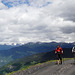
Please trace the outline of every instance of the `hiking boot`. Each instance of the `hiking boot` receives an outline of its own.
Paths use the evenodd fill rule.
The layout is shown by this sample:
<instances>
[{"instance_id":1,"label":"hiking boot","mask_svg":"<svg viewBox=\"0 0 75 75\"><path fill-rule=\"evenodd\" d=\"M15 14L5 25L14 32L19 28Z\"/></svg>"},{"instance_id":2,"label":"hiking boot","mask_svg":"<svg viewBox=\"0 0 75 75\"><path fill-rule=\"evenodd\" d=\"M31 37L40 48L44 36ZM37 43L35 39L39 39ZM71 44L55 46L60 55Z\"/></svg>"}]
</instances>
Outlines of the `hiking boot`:
<instances>
[{"instance_id":1,"label":"hiking boot","mask_svg":"<svg viewBox=\"0 0 75 75\"><path fill-rule=\"evenodd\" d=\"M62 60L60 60L60 64L62 64Z\"/></svg>"}]
</instances>

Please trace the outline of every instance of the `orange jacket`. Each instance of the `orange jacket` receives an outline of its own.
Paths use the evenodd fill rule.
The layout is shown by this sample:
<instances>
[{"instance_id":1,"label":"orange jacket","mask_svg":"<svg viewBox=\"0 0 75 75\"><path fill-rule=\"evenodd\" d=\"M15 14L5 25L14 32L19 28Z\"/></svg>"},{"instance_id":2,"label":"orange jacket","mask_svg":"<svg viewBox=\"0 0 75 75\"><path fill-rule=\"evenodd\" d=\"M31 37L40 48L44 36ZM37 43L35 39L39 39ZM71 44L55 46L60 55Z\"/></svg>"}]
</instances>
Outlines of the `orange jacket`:
<instances>
[{"instance_id":1,"label":"orange jacket","mask_svg":"<svg viewBox=\"0 0 75 75\"><path fill-rule=\"evenodd\" d=\"M63 50L60 46L59 48L56 48L55 53L63 54Z\"/></svg>"}]
</instances>

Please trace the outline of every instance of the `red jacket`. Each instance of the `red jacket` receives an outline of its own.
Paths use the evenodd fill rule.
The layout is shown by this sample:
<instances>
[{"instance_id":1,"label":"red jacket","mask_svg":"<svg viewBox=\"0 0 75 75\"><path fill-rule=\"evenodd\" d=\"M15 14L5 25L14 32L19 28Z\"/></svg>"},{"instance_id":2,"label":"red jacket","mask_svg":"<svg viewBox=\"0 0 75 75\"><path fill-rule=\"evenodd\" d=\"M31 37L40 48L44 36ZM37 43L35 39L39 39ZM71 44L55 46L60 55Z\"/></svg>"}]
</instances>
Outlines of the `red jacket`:
<instances>
[{"instance_id":1,"label":"red jacket","mask_svg":"<svg viewBox=\"0 0 75 75\"><path fill-rule=\"evenodd\" d=\"M63 50L60 46L59 48L56 48L55 53L58 53L63 54Z\"/></svg>"}]
</instances>

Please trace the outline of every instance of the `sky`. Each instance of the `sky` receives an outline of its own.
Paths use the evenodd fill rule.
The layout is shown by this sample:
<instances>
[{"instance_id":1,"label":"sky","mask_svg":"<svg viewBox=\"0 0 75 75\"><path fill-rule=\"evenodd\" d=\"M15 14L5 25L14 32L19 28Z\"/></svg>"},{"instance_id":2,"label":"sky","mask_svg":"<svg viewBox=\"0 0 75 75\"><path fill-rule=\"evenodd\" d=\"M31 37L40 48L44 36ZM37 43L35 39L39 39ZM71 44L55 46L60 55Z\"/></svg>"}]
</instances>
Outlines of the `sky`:
<instances>
[{"instance_id":1,"label":"sky","mask_svg":"<svg viewBox=\"0 0 75 75\"><path fill-rule=\"evenodd\" d=\"M54 41L59 42L75 42L75 1L73 0L0 0L0 44L5 44L10 43L8 44L15 43L20 43L37 42L50 42Z\"/></svg>"}]
</instances>

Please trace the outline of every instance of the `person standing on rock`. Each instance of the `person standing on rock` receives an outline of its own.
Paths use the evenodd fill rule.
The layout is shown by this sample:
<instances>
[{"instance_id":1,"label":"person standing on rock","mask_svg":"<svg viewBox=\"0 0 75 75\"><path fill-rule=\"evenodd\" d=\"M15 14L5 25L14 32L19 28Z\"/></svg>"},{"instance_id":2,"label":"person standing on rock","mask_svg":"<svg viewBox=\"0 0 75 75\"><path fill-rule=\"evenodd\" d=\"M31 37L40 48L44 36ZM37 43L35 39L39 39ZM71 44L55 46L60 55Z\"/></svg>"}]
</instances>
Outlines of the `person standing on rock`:
<instances>
[{"instance_id":1,"label":"person standing on rock","mask_svg":"<svg viewBox=\"0 0 75 75\"><path fill-rule=\"evenodd\" d=\"M75 45L72 49L73 56L74 58L74 63L75 61Z\"/></svg>"},{"instance_id":2,"label":"person standing on rock","mask_svg":"<svg viewBox=\"0 0 75 75\"><path fill-rule=\"evenodd\" d=\"M59 62L60 60L62 65L62 58L63 50L58 44L57 47L55 51L55 53L57 56L57 62L59 66Z\"/></svg>"}]
</instances>

